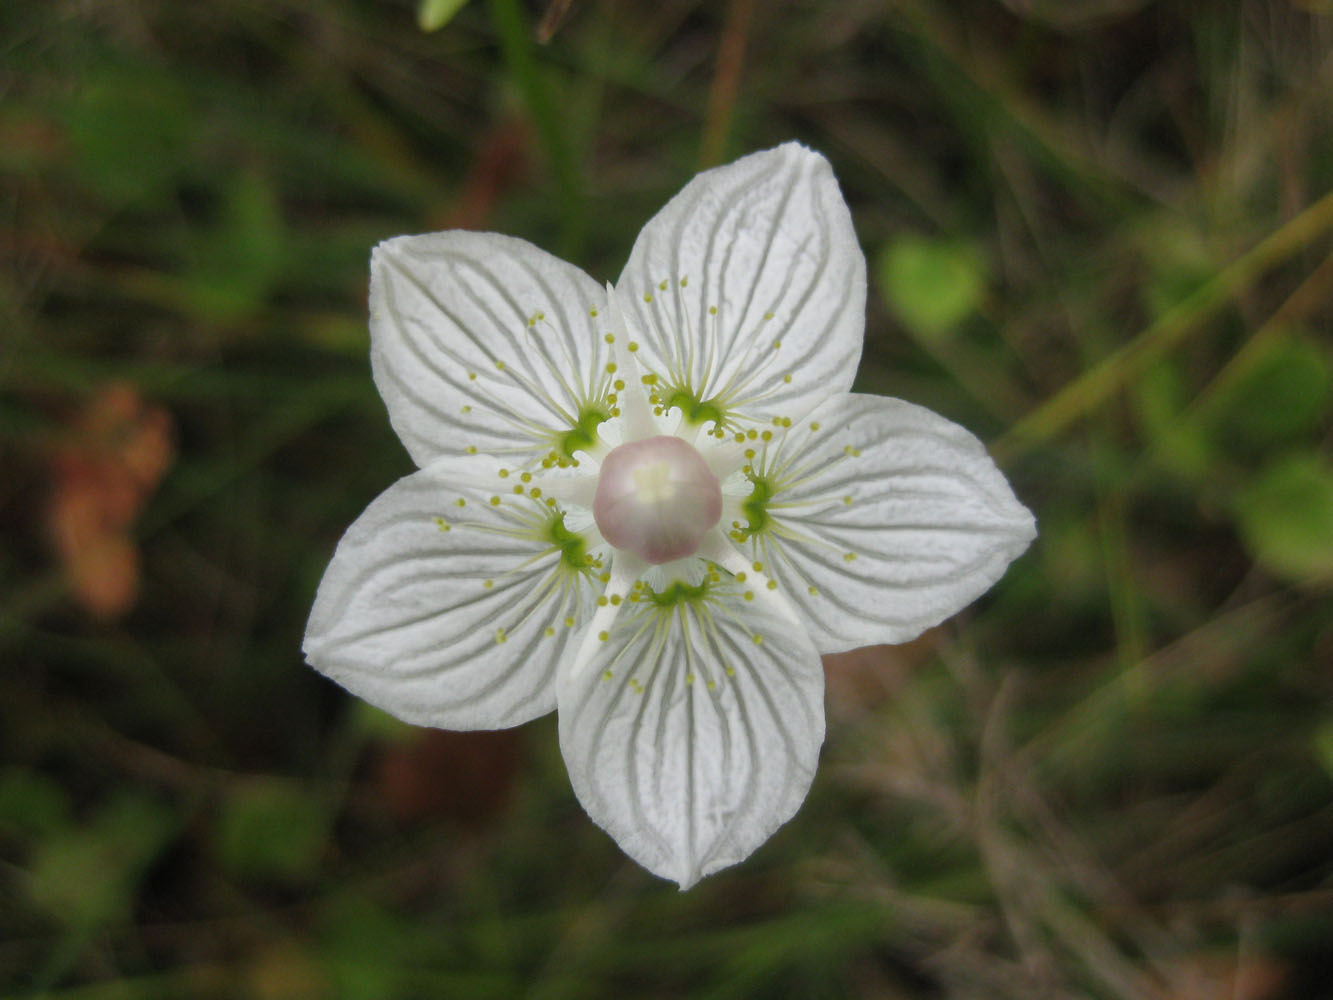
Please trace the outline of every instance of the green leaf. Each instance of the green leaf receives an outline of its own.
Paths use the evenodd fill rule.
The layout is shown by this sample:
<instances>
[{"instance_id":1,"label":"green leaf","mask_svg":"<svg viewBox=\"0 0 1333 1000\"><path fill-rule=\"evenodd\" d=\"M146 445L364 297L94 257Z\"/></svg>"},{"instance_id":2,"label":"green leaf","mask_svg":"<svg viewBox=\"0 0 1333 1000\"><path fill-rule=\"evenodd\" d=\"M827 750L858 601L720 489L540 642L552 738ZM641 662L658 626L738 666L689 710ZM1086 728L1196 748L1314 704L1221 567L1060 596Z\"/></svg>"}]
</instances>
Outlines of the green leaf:
<instances>
[{"instance_id":1,"label":"green leaf","mask_svg":"<svg viewBox=\"0 0 1333 1000\"><path fill-rule=\"evenodd\" d=\"M1270 466L1258 480L1241 491L1236 498L1236 514L1241 535L1249 549L1260 563L1277 575L1296 580L1333 580L1333 469L1316 453L1293 455Z\"/></svg>"},{"instance_id":2,"label":"green leaf","mask_svg":"<svg viewBox=\"0 0 1333 1000\"><path fill-rule=\"evenodd\" d=\"M417 13L418 26L424 32L434 32L445 26L465 4L468 0L420 0Z\"/></svg>"},{"instance_id":3,"label":"green leaf","mask_svg":"<svg viewBox=\"0 0 1333 1000\"><path fill-rule=\"evenodd\" d=\"M224 800L216 829L216 845L220 863L230 873L240 878L288 882L307 881L317 873L327 841L330 817L327 805L295 782L271 777L244 779L233 786Z\"/></svg>"},{"instance_id":4,"label":"green leaf","mask_svg":"<svg viewBox=\"0 0 1333 1000\"><path fill-rule=\"evenodd\" d=\"M356 701L353 708L353 724L355 729L371 740L388 744L407 744L418 738L421 732L419 727L413 726L366 702Z\"/></svg>"},{"instance_id":5,"label":"green leaf","mask_svg":"<svg viewBox=\"0 0 1333 1000\"><path fill-rule=\"evenodd\" d=\"M1311 339L1300 335L1290 335L1272 343L1214 403L1217 408L1216 433L1224 440L1260 447L1290 442L1317 427L1325 414L1330 392L1330 367L1326 351Z\"/></svg>"},{"instance_id":6,"label":"green leaf","mask_svg":"<svg viewBox=\"0 0 1333 1000\"><path fill-rule=\"evenodd\" d=\"M1178 364L1173 359L1166 359L1147 369L1133 387L1132 397L1144 432L1164 466L1187 480L1198 480L1207 476L1214 467L1216 455L1212 437L1195 422L1182 421L1180 417L1184 408L1185 388Z\"/></svg>"},{"instance_id":7,"label":"green leaf","mask_svg":"<svg viewBox=\"0 0 1333 1000\"><path fill-rule=\"evenodd\" d=\"M191 268L182 279L186 309L209 320L227 321L250 313L261 307L280 274L284 260L285 229L276 195L267 179L259 174L241 171L231 177L216 224L199 231Z\"/></svg>"},{"instance_id":8,"label":"green leaf","mask_svg":"<svg viewBox=\"0 0 1333 1000\"><path fill-rule=\"evenodd\" d=\"M113 205L161 194L188 160L195 133L193 110L178 83L168 75L146 67L106 67L79 89L77 95L63 109L62 116L79 179Z\"/></svg>"},{"instance_id":9,"label":"green leaf","mask_svg":"<svg viewBox=\"0 0 1333 1000\"><path fill-rule=\"evenodd\" d=\"M0 774L0 829L14 829L33 835L50 835L68 825L70 810L68 796L60 784L38 771L15 767Z\"/></svg>"},{"instance_id":10,"label":"green leaf","mask_svg":"<svg viewBox=\"0 0 1333 1000\"><path fill-rule=\"evenodd\" d=\"M968 246L952 241L934 240L907 234L884 247L878 259L878 273L880 289L886 303L915 335L926 340L934 340L952 330L978 307L984 294L987 277L980 256Z\"/></svg>"},{"instance_id":11,"label":"green leaf","mask_svg":"<svg viewBox=\"0 0 1333 1000\"><path fill-rule=\"evenodd\" d=\"M58 835L45 842L37 853L30 876L29 891L35 902L70 926L90 928L124 917L132 904L144 872L169 841L177 826L176 816L168 807L145 797L126 795L107 806L88 827Z\"/></svg>"},{"instance_id":12,"label":"green leaf","mask_svg":"<svg viewBox=\"0 0 1333 1000\"><path fill-rule=\"evenodd\" d=\"M1189 220L1171 215L1152 219L1139 234L1140 252L1149 269L1141 292L1150 317L1159 318L1184 302L1217 274L1217 267L1203 238Z\"/></svg>"},{"instance_id":13,"label":"green leaf","mask_svg":"<svg viewBox=\"0 0 1333 1000\"><path fill-rule=\"evenodd\" d=\"M1312 742L1316 758L1330 778L1333 779L1333 719L1327 719L1316 728Z\"/></svg>"}]
</instances>

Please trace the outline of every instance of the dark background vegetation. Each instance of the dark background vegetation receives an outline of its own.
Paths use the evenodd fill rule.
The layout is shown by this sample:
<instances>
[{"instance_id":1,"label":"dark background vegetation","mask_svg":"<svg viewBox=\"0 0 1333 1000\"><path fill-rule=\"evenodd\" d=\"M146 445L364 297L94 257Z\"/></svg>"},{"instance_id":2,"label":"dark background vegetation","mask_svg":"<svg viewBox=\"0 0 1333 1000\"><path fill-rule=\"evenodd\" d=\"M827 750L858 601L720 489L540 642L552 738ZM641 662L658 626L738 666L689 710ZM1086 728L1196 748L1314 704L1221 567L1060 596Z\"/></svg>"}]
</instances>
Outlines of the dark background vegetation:
<instances>
[{"instance_id":1,"label":"dark background vegetation","mask_svg":"<svg viewBox=\"0 0 1333 1000\"><path fill-rule=\"evenodd\" d=\"M1333 996L1333 473L1329 458L1333 237L1333 7L1325 0L791 0L575 0L565 15L514 0L474 0L432 32L407 0L49 0L0 4L0 998L729 997L1311 999ZM369 500L410 467L370 382L365 310L368 249L387 236L461 225L514 233L614 280L641 224L701 166L796 137L828 155L842 184L873 271L860 388L928 404L983 436L1038 519L1042 536L986 599L908 647L863 650L829 663L829 741L804 811L746 863L681 894L629 863L572 799L550 718L509 733L460 736L409 729L355 702L303 665L299 645L314 587L339 535Z\"/></svg>"}]
</instances>

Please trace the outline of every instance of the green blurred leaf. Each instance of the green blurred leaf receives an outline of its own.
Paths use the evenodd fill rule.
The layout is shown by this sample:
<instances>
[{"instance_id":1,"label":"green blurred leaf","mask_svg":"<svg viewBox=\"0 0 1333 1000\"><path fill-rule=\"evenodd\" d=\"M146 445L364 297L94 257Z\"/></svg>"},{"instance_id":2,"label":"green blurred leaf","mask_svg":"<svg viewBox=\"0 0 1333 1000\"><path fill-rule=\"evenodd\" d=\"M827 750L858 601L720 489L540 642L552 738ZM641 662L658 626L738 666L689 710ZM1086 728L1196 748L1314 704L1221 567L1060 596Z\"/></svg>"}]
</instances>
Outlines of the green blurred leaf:
<instances>
[{"instance_id":1,"label":"green blurred leaf","mask_svg":"<svg viewBox=\"0 0 1333 1000\"><path fill-rule=\"evenodd\" d=\"M159 194L172 180L190 156L195 120L190 104L176 78L144 66L106 66L90 79L64 109L62 118L74 156L74 166L80 181L111 203L122 203Z\"/></svg>"},{"instance_id":2,"label":"green blurred leaf","mask_svg":"<svg viewBox=\"0 0 1333 1000\"><path fill-rule=\"evenodd\" d=\"M418 25L423 32L434 32L445 26L465 4L468 0L420 0L417 13Z\"/></svg>"},{"instance_id":3,"label":"green blurred leaf","mask_svg":"<svg viewBox=\"0 0 1333 1000\"><path fill-rule=\"evenodd\" d=\"M87 928L99 926L123 916L131 905L144 872L168 842L178 823L172 810L150 798L128 794L108 805L89 826L53 837L42 845L35 858L28 887L35 902L68 925Z\"/></svg>"},{"instance_id":4,"label":"green blurred leaf","mask_svg":"<svg viewBox=\"0 0 1333 1000\"><path fill-rule=\"evenodd\" d=\"M0 774L0 829L12 829L35 835L50 835L69 824L70 806L67 794L60 784L38 771L15 767Z\"/></svg>"},{"instance_id":5,"label":"green blurred leaf","mask_svg":"<svg viewBox=\"0 0 1333 1000\"><path fill-rule=\"evenodd\" d=\"M1317 427L1326 412L1330 386L1330 368L1326 351L1311 339L1300 335L1291 335L1271 343L1236 381L1222 391L1213 404L1218 415L1215 421L1218 435L1224 440L1262 447L1289 442Z\"/></svg>"},{"instance_id":6,"label":"green blurred leaf","mask_svg":"<svg viewBox=\"0 0 1333 1000\"><path fill-rule=\"evenodd\" d=\"M236 877L285 882L306 881L317 873L327 838L330 821L329 810L324 802L294 782L270 777L244 779L232 787L224 800L216 829L216 844L220 864Z\"/></svg>"},{"instance_id":7,"label":"green blurred leaf","mask_svg":"<svg viewBox=\"0 0 1333 1000\"><path fill-rule=\"evenodd\" d=\"M386 910L372 898L358 893L332 897L319 915L323 930L320 936L323 964L338 987L338 995L346 1000L368 1000L403 995L403 969L409 960L413 929L409 922Z\"/></svg>"},{"instance_id":8,"label":"green blurred leaf","mask_svg":"<svg viewBox=\"0 0 1333 1000\"><path fill-rule=\"evenodd\" d=\"M375 741L390 744L402 744L411 742L419 737L422 731L419 727L413 726L366 702L356 701L353 708L353 725L360 734Z\"/></svg>"},{"instance_id":9,"label":"green blurred leaf","mask_svg":"<svg viewBox=\"0 0 1333 1000\"><path fill-rule=\"evenodd\" d=\"M202 230L197 238L191 268L182 279L186 309L204 318L224 321L248 314L262 306L281 271L284 260L285 230L276 194L267 178L252 172L241 171L230 177L216 224Z\"/></svg>"},{"instance_id":10,"label":"green blurred leaf","mask_svg":"<svg viewBox=\"0 0 1333 1000\"><path fill-rule=\"evenodd\" d=\"M1142 255L1149 269L1143 287L1144 304L1152 318L1158 318L1190 297L1216 275L1217 268L1204 241L1190 222L1172 215L1153 219L1139 235Z\"/></svg>"},{"instance_id":11,"label":"green blurred leaf","mask_svg":"<svg viewBox=\"0 0 1333 1000\"><path fill-rule=\"evenodd\" d=\"M1133 386L1133 398L1144 433L1164 466L1185 479L1198 480L1208 474L1215 460L1215 449L1212 437L1195 423L1182 421L1180 417L1185 405L1185 390L1179 367L1174 360L1165 360L1149 368Z\"/></svg>"},{"instance_id":12,"label":"green blurred leaf","mask_svg":"<svg viewBox=\"0 0 1333 1000\"><path fill-rule=\"evenodd\" d=\"M1270 466L1258 480L1241 491L1236 498L1236 513L1242 537L1258 561L1277 574L1288 578L1326 580L1333 579L1333 470L1319 455L1311 453L1292 456Z\"/></svg>"},{"instance_id":13,"label":"green blurred leaf","mask_svg":"<svg viewBox=\"0 0 1333 1000\"><path fill-rule=\"evenodd\" d=\"M933 340L950 331L977 308L984 294L987 278L983 262L976 252L964 244L907 235L887 244L878 258L878 273L880 289L886 303L915 335L926 340Z\"/></svg>"},{"instance_id":14,"label":"green blurred leaf","mask_svg":"<svg viewBox=\"0 0 1333 1000\"><path fill-rule=\"evenodd\" d=\"M1330 778L1333 779L1333 719L1328 719L1319 724L1315 731L1313 738L1313 747L1316 758Z\"/></svg>"}]
</instances>

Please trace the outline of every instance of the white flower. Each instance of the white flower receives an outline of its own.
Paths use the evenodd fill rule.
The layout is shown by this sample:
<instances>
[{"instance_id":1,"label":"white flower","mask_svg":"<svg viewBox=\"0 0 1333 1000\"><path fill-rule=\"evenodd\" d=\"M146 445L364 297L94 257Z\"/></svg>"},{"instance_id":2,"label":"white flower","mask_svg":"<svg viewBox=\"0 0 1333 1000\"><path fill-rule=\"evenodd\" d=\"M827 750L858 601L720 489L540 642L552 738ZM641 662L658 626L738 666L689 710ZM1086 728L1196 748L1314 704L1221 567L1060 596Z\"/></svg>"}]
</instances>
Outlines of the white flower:
<instances>
[{"instance_id":1,"label":"white flower","mask_svg":"<svg viewBox=\"0 0 1333 1000\"><path fill-rule=\"evenodd\" d=\"M347 531L320 585L304 643L309 662L350 691L410 722L454 729L507 728L558 708L561 746L575 792L590 816L644 867L683 886L745 858L796 811L810 787L824 733L822 652L910 639L962 608L991 586L1034 536L1034 522L971 433L906 402L849 393L864 338L865 262L828 162L798 145L788 144L700 174L642 229L617 285L603 288L577 269L522 241L498 235L457 231L388 240L371 258L372 369L395 429L421 469L388 488Z\"/></svg>"}]
</instances>

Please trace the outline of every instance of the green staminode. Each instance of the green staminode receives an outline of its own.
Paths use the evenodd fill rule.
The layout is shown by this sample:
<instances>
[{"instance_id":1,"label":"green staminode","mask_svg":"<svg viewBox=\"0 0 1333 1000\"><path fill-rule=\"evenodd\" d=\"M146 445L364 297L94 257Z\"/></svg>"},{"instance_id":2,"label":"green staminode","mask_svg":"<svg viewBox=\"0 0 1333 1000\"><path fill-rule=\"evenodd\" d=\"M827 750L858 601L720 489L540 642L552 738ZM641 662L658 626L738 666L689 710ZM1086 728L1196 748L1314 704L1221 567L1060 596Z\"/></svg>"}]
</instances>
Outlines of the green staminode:
<instances>
[{"instance_id":1,"label":"green staminode","mask_svg":"<svg viewBox=\"0 0 1333 1000\"><path fill-rule=\"evenodd\" d=\"M589 565L584 538L580 534L570 531L564 524L564 514L560 513L548 522L546 529L547 539L555 549L560 551L563 564L574 571L586 571Z\"/></svg>"},{"instance_id":2,"label":"green staminode","mask_svg":"<svg viewBox=\"0 0 1333 1000\"><path fill-rule=\"evenodd\" d=\"M646 591L646 595L657 607L670 608L682 604L700 602L706 598L710 584L706 581L696 585L687 584L680 581L674 581L665 591L658 592L650 589Z\"/></svg>"},{"instance_id":3,"label":"green staminode","mask_svg":"<svg viewBox=\"0 0 1333 1000\"><path fill-rule=\"evenodd\" d=\"M724 426L726 419L726 410L718 399L701 400L688 390L683 388L678 388L665 397L662 405L665 410L679 408L685 421L694 427L712 421L719 427Z\"/></svg>"},{"instance_id":4,"label":"green staminode","mask_svg":"<svg viewBox=\"0 0 1333 1000\"><path fill-rule=\"evenodd\" d=\"M598 439L597 431L600 425L611 417L610 409L600 404L588 404L581 411L574 427L560 436L555 443L556 450L564 459L573 460L576 451L588 451L595 445Z\"/></svg>"},{"instance_id":5,"label":"green staminode","mask_svg":"<svg viewBox=\"0 0 1333 1000\"><path fill-rule=\"evenodd\" d=\"M759 533L767 527L769 519L766 509L766 505L773 495L773 488L767 480L754 474L748 474L752 487L752 493L740 505L747 522L740 530L747 538Z\"/></svg>"}]
</instances>

